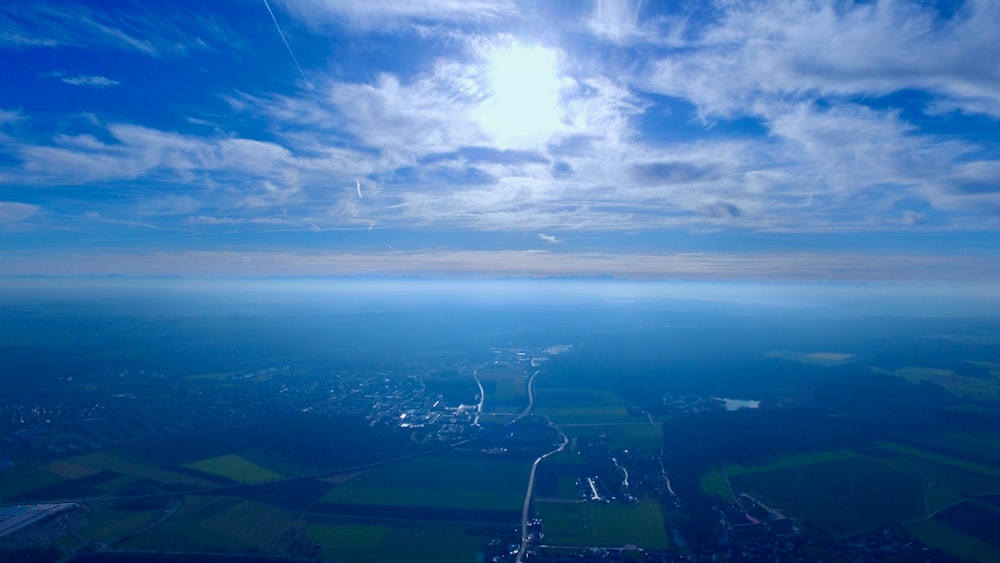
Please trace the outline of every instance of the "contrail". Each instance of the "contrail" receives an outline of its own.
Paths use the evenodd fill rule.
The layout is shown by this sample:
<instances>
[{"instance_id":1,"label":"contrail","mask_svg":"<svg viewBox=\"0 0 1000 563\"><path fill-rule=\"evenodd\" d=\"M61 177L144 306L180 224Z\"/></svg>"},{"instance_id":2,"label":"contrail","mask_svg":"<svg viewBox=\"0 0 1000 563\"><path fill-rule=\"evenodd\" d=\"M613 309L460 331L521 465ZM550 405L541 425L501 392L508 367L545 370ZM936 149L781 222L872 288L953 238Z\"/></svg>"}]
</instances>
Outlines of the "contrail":
<instances>
[{"instance_id":1,"label":"contrail","mask_svg":"<svg viewBox=\"0 0 1000 563\"><path fill-rule=\"evenodd\" d=\"M362 199L361 185L359 180L355 178L356 184L357 194L360 200L361 199Z\"/></svg>"},{"instance_id":2,"label":"contrail","mask_svg":"<svg viewBox=\"0 0 1000 563\"><path fill-rule=\"evenodd\" d=\"M304 81L309 91L315 102L319 105L319 102L311 85L304 72L278 23L274 13L269 4L268 0L263 0L265 6L277 30L297 69Z\"/></svg>"}]
</instances>

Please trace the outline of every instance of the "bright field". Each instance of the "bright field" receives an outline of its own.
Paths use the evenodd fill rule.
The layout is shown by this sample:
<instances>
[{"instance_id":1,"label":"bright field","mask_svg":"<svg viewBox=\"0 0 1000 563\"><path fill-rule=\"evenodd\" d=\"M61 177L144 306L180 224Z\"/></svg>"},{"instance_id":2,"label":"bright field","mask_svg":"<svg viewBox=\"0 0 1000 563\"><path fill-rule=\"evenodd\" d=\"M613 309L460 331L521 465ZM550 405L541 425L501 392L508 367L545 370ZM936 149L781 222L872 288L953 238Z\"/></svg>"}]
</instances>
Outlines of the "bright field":
<instances>
[{"instance_id":1,"label":"bright field","mask_svg":"<svg viewBox=\"0 0 1000 563\"><path fill-rule=\"evenodd\" d=\"M248 483L280 479L284 477L282 475L264 467L256 464L236 454L232 454L202 460L183 465L185 467L234 480L241 483Z\"/></svg>"},{"instance_id":2,"label":"bright field","mask_svg":"<svg viewBox=\"0 0 1000 563\"><path fill-rule=\"evenodd\" d=\"M554 502L535 502L535 510L542 519L545 533L544 543L548 545L621 547L632 543L646 549L666 549L669 545L668 536L659 504L654 501L644 501L632 504L605 504L585 502L574 503Z\"/></svg>"}]
</instances>

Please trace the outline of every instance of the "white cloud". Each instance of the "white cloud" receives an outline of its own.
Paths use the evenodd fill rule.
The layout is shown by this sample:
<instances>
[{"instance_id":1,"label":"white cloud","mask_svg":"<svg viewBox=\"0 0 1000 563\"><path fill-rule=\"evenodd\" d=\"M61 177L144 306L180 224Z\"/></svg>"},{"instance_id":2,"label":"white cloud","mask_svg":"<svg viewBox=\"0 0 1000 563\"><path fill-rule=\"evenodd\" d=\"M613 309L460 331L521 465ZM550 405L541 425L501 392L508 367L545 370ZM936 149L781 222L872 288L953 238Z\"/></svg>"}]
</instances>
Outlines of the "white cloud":
<instances>
[{"instance_id":1,"label":"white cloud","mask_svg":"<svg viewBox=\"0 0 1000 563\"><path fill-rule=\"evenodd\" d=\"M282 276L289 274L327 276L378 275L489 277L578 277L611 276L615 278L647 280L870 281L905 279L911 281L1000 280L1000 266L981 262L974 256L891 255L847 253L680 253L673 254L607 253L561 253L545 251L502 250L498 251L436 250L405 252L346 252L324 253L209 251L161 252L135 254L91 252L87 254L60 255L56 259L29 254L12 253L0 265L0 275L36 274L57 275L159 275L164 274L199 277Z\"/></svg>"},{"instance_id":2,"label":"white cloud","mask_svg":"<svg viewBox=\"0 0 1000 563\"><path fill-rule=\"evenodd\" d=\"M0 125L4 125L10 123L18 121L25 117L18 111L14 111L4 110L0 109Z\"/></svg>"},{"instance_id":3,"label":"white cloud","mask_svg":"<svg viewBox=\"0 0 1000 563\"><path fill-rule=\"evenodd\" d=\"M22 222L35 216L40 212L40 208L35 205L16 202L0 201L0 224L13 224Z\"/></svg>"},{"instance_id":4,"label":"white cloud","mask_svg":"<svg viewBox=\"0 0 1000 563\"><path fill-rule=\"evenodd\" d=\"M599 37L605 38L615 43L626 42L642 35L639 17L643 4L643 0L593 0L592 11L587 21L590 30Z\"/></svg>"},{"instance_id":5,"label":"white cloud","mask_svg":"<svg viewBox=\"0 0 1000 563\"><path fill-rule=\"evenodd\" d=\"M542 233L538 233L537 236L542 240L546 242L554 244L563 242L555 236Z\"/></svg>"},{"instance_id":6,"label":"white cloud","mask_svg":"<svg viewBox=\"0 0 1000 563\"><path fill-rule=\"evenodd\" d=\"M88 48L110 48L137 52L156 57L187 56L194 52L224 48L229 50L242 48L243 42L234 33L219 22L190 9L158 11L146 5L131 5L128 10L115 10L104 6L95 10L83 4L69 5L39 0L27 3L0 5L0 47L20 49L65 46Z\"/></svg>"},{"instance_id":7,"label":"white cloud","mask_svg":"<svg viewBox=\"0 0 1000 563\"><path fill-rule=\"evenodd\" d=\"M119 85L120 82L102 76L88 75L78 75L76 76L66 76L61 78L61 81L72 85L83 86L87 86L99 88L106 88Z\"/></svg>"},{"instance_id":8,"label":"white cloud","mask_svg":"<svg viewBox=\"0 0 1000 563\"><path fill-rule=\"evenodd\" d=\"M673 52L658 61L647 86L661 92L690 99L707 118L745 114L769 115L771 102L783 99L822 96L883 95L909 88L929 91L943 97L943 106L1000 115L1000 92L994 87L1000 80L1000 69L992 62L1000 58L1000 43L995 40L995 22L1000 20L1000 4L987 0L965 2L952 18L941 22L926 4L895 0L850 4L832 1L759 0L745 3L719 3L722 18L706 27L681 51Z\"/></svg>"},{"instance_id":9,"label":"white cloud","mask_svg":"<svg viewBox=\"0 0 1000 563\"><path fill-rule=\"evenodd\" d=\"M280 0L281 5L299 21L308 26L317 26L332 23L340 24L357 29L385 28L403 24L416 24L430 22L469 22L486 21L517 16L519 12L517 4L509 0L411 0L407 1L387 0Z\"/></svg>"}]
</instances>

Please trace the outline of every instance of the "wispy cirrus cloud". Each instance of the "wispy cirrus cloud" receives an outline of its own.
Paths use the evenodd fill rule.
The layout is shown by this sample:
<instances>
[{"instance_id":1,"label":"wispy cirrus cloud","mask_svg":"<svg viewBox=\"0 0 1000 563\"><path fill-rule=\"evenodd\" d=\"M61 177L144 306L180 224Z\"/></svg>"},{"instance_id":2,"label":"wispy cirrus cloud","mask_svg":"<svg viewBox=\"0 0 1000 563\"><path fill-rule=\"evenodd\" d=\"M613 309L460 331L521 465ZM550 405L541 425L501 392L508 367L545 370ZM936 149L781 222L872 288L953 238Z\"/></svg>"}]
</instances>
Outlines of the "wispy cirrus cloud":
<instances>
[{"instance_id":1,"label":"wispy cirrus cloud","mask_svg":"<svg viewBox=\"0 0 1000 563\"><path fill-rule=\"evenodd\" d=\"M190 14L130 3L80 3L37 3L19 12L0 7L0 55L16 61L53 45L87 51L87 64L60 63L53 78L78 86L79 108L47 103L37 66L25 65L6 112L0 110L0 179L6 200L39 203L37 213L18 221L162 245L175 231L203 246L204 253L142 254L141 263L165 270L232 258L215 251L251 232L255 241L322 241L335 251L318 255L273 243L274 252L243 252L260 276L269 271L371 273L468 272L472 275L612 275L663 277L792 279L797 272L831 279L930 276L934 268L961 270L977 257L951 258L837 253L802 253L681 253L674 238L725 239L737 249L760 233L787 238L892 233L901 242L911 233L990 233L1000 225L1000 147L995 126L999 111L995 4L979 0L941 4L883 0L867 2L767 0L659 3L636 0L596 0L586 3L273 0L274 16L295 52L298 69L282 49L264 5L236 9L227 3L206 3ZM434 251L411 253L373 252L368 245L421 239ZM250 57L217 56L235 27L248 36ZM136 53L156 68L143 80L134 80ZM468 238L495 249L509 245L509 254L472 252ZM642 238L641 252L627 245Z\"/></svg>"},{"instance_id":2,"label":"wispy cirrus cloud","mask_svg":"<svg viewBox=\"0 0 1000 563\"><path fill-rule=\"evenodd\" d=\"M418 24L430 22L466 23L487 21L517 16L520 12L517 2L509 0L416 0L405 2L390 0L298 0L294 1L278 0L284 8L303 24L309 26L319 26L333 24L349 28L369 30L375 28L385 29L404 24Z\"/></svg>"},{"instance_id":3,"label":"wispy cirrus cloud","mask_svg":"<svg viewBox=\"0 0 1000 563\"><path fill-rule=\"evenodd\" d=\"M43 78L53 78L70 85L79 86L93 87L101 89L117 86L121 82L103 76L95 75L72 75L62 72L49 72L38 75Z\"/></svg>"},{"instance_id":4,"label":"wispy cirrus cloud","mask_svg":"<svg viewBox=\"0 0 1000 563\"><path fill-rule=\"evenodd\" d=\"M758 0L746 3L717 5L720 17L692 30L683 50L672 52L653 63L647 87L692 101L706 119L744 114L771 116L776 102L792 99L809 99L826 96L883 96L906 89L924 90L941 97L938 106L1000 116L1000 94L994 86L1000 78L1000 70L991 62L1000 57L1000 46L995 39L995 23L1000 17L1000 4L987 1L964 1L956 12L944 19L928 4L893 0L846 4L828 0L807 3L790 0Z\"/></svg>"},{"instance_id":5,"label":"wispy cirrus cloud","mask_svg":"<svg viewBox=\"0 0 1000 563\"><path fill-rule=\"evenodd\" d=\"M0 109L0 126L9 123L21 120L24 116L22 115L20 111L16 111L6 110Z\"/></svg>"},{"instance_id":6,"label":"wispy cirrus cloud","mask_svg":"<svg viewBox=\"0 0 1000 563\"><path fill-rule=\"evenodd\" d=\"M154 10L148 5L133 3L115 3L96 9L82 2L58 3L42 1L0 6L0 48L24 49L54 47L76 47L92 49L113 49L137 52L156 57L187 56L194 52L237 46L241 43L230 29L215 19L203 16L192 10L184 12Z\"/></svg>"},{"instance_id":7,"label":"wispy cirrus cloud","mask_svg":"<svg viewBox=\"0 0 1000 563\"><path fill-rule=\"evenodd\" d=\"M26 220L34 216L40 212L40 208L35 205L17 202L4 201L0 201L0 225L18 223Z\"/></svg>"},{"instance_id":8,"label":"wispy cirrus cloud","mask_svg":"<svg viewBox=\"0 0 1000 563\"><path fill-rule=\"evenodd\" d=\"M106 88L116 86L120 84L120 82L103 76L87 75L79 75L75 76L65 76L59 79L63 82L71 85L82 86L86 86L100 88Z\"/></svg>"}]
</instances>

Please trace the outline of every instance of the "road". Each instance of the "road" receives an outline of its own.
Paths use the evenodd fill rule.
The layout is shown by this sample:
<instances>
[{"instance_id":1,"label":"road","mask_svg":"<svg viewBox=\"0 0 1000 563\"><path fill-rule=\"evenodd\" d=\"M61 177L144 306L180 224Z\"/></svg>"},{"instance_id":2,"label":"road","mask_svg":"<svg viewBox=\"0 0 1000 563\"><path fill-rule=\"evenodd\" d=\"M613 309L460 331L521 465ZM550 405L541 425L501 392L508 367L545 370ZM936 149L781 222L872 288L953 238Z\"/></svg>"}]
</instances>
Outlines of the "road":
<instances>
[{"instance_id":1,"label":"road","mask_svg":"<svg viewBox=\"0 0 1000 563\"><path fill-rule=\"evenodd\" d=\"M559 430L559 432L564 441L555 449L538 457L534 462L531 470L527 490L522 509L521 523L522 539L522 543L516 559L516 563L521 563L526 552L529 541L527 530L528 513L530 509L530 505L537 468L541 461L550 456L562 452L570 442L567 436ZM558 431L558 427L551 425L555 427Z\"/></svg>"},{"instance_id":2,"label":"road","mask_svg":"<svg viewBox=\"0 0 1000 563\"><path fill-rule=\"evenodd\" d=\"M213 492L223 492L227 490L266 485L281 482L299 481L340 475L392 464L410 459L451 449L470 443L479 437L480 432L475 432L470 436L457 441L434 448L402 455L382 460L340 469L252 483L240 483L207 487L197 487L185 490L151 493L141 495L115 496L108 494L95 496L58 499L45 499L44 504L63 503L78 503L99 502L111 500L131 500ZM527 415L534 409L534 382L541 370L536 370L527 381L528 405L517 417L507 424L508 426ZM484 389L478 380L478 369L474 374L480 389L480 412L485 398ZM42 502L20 502L19 504L39 504ZM0 503L1 507L12 503Z\"/></svg>"},{"instance_id":3,"label":"road","mask_svg":"<svg viewBox=\"0 0 1000 563\"><path fill-rule=\"evenodd\" d=\"M479 421L481 415L482 415L485 397L485 392L482 383L478 376L478 369L473 372L474 379L479 389L479 401L477 407L477 411L476 416L474 422L474 426L479 427Z\"/></svg>"},{"instance_id":4,"label":"road","mask_svg":"<svg viewBox=\"0 0 1000 563\"><path fill-rule=\"evenodd\" d=\"M521 563L526 552L529 541L527 530L527 522L536 474L539 463L546 458L562 451L570 442L566 435L546 417L549 425L557 430L562 438L562 442L557 448L538 457L532 465L525 497L522 508L521 522L522 542L517 554L516 563ZM534 383L541 370L536 370L528 380L527 389L529 401L527 406L524 410L514 421L518 420L530 414L534 407Z\"/></svg>"},{"instance_id":5,"label":"road","mask_svg":"<svg viewBox=\"0 0 1000 563\"><path fill-rule=\"evenodd\" d=\"M536 378L540 372L540 370L536 370L530 377L527 382L528 403L524 410L511 421L508 425L512 424L529 415L533 409L535 400L534 393L534 385Z\"/></svg>"}]
</instances>

